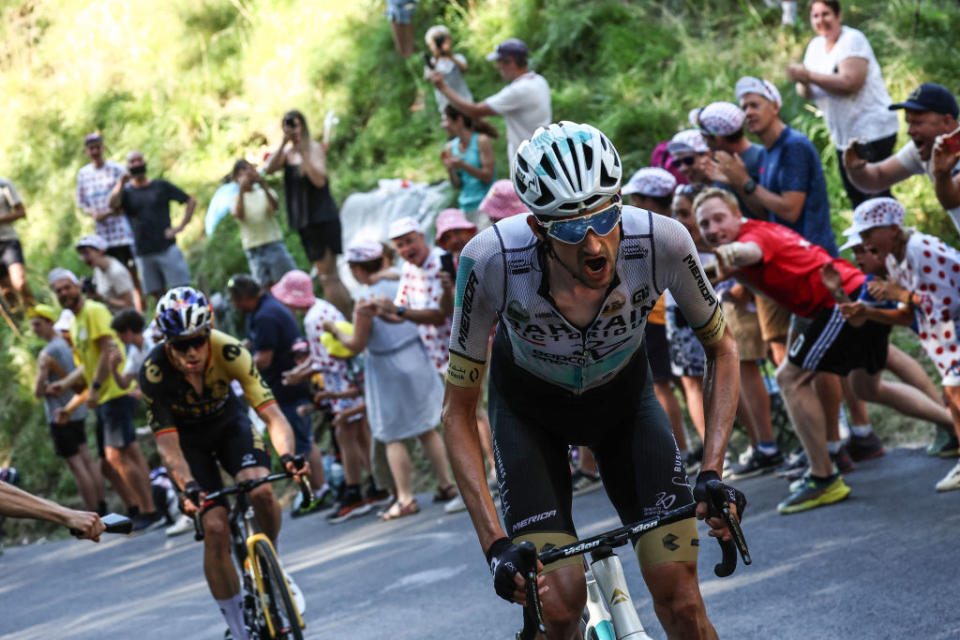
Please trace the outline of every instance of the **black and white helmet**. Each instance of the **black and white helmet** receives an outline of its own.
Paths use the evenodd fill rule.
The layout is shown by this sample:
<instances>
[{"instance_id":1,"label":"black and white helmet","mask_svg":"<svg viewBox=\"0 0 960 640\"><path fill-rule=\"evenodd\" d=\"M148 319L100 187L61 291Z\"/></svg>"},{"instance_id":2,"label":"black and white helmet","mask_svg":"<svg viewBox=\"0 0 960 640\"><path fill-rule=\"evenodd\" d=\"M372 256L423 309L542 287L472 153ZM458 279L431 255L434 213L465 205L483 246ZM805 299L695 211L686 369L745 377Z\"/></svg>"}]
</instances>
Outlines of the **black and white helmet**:
<instances>
[{"instance_id":1,"label":"black and white helmet","mask_svg":"<svg viewBox=\"0 0 960 640\"><path fill-rule=\"evenodd\" d=\"M564 121L537 129L532 138L520 144L515 157L514 187L519 197L537 217L567 217L587 210L618 193L622 177L622 167L620 157L609 139L602 132L590 125Z\"/></svg>"},{"instance_id":2,"label":"black and white helmet","mask_svg":"<svg viewBox=\"0 0 960 640\"><path fill-rule=\"evenodd\" d=\"M210 329L212 325L212 311L205 295L191 287L184 286L174 288L165 293L157 303L155 319L159 328L167 339L173 339L191 336Z\"/></svg>"}]
</instances>

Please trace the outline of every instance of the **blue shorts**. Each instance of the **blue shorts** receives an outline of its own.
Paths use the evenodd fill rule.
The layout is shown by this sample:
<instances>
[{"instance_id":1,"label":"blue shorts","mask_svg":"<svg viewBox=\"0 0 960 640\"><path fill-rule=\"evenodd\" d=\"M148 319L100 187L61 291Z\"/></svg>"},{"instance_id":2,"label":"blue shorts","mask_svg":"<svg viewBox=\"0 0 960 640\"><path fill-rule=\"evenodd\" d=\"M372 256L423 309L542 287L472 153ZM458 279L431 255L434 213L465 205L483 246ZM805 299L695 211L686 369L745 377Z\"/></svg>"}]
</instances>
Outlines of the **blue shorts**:
<instances>
[{"instance_id":1,"label":"blue shorts","mask_svg":"<svg viewBox=\"0 0 960 640\"><path fill-rule=\"evenodd\" d=\"M96 410L97 422L97 442L100 455L104 456L104 447L109 447L121 449L127 447L135 441L134 416L138 401L129 395L125 395L105 402L99 405Z\"/></svg>"},{"instance_id":2,"label":"blue shorts","mask_svg":"<svg viewBox=\"0 0 960 640\"><path fill-rule=\"evenodd\" d=\"M296 269L294 262L285 245L282 241L277 241L244 250L253 277L263 288L277 282L289 271Z\"/></svg>"},{"instance_id":3,"label":"blue shorts","mask_svg":"<svg viewBox=\"0 0 960 640\"><path fill-rule=\"evenodd\" d=\"M386 16L392 22L403 24L409 24L411 21L416 8L417 0L387 0Z\"/></svg>"},{"instance_id":4,"label":"blue shorts","mask_svg":"<svg viewBox=\"0 0 960 640\"><path fill-rule=\"evenodd\" d=\"M311 419L309 415L299 416L296 409L300 406L312 404L309 400L304 400L295 403L279 405L282 412L290 424L294 434L295 442L295 453L299 455L307 455L311 450L314 444Z\"/></svg>"}]
</instances>

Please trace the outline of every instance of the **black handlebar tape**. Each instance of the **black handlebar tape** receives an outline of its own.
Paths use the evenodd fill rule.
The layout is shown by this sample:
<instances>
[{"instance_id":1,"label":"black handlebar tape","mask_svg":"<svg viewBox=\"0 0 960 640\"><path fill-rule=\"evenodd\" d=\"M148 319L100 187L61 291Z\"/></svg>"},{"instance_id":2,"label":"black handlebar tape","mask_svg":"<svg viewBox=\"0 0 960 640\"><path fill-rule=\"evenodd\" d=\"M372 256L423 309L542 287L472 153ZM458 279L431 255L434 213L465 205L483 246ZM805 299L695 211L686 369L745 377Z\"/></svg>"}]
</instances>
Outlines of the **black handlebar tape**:
<instances>
[{"instance_id":1,"label":"black handlebar tape","mask_svg":"<svg viewBox=\"0 0 960 640\"><path fill-rule=\"evenodd\" d=\"M716 576L721 578L729 576L735 571L737 564L737 548L733 541L724 541L720 540L719 542L722 552L722 561L714 566L714 572Z\"/></svg>"},{"instance_id":2,"label":"black handlebar tape","mask_svg":"<svg viewBox=\"0 0 960 640\"><path fill-rule=\"evenodd\" d=\"M532 640L540 633L546 633L541 621L541 616L537 580L537 554L536 547L531 541L524 541L517 546L524 566L518 567L526 582L525 586L527 602L523 610L523 617L524 621L523 629L516 634L517 640Z\"/></svg>"}]
</instances>

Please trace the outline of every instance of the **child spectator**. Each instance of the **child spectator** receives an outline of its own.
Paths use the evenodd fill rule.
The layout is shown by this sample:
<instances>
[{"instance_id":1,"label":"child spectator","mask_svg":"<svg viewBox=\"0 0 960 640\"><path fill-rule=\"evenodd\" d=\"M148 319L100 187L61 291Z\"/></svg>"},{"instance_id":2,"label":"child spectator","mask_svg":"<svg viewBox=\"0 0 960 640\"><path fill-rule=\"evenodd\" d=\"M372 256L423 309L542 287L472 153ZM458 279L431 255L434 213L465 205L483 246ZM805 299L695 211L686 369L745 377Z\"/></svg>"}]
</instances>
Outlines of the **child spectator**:
<instances>
[{"instance_id":1,"label":"child spectator","mask_svg":"<svg viewBox=\"0 0 960 640\"><path fill-rule=\"evenodd\" d=\"M468 101L473 101L473 97L462 75L468 68L467 60L462 54L452 53L453 39L448 28L443 25L435 25L428 29L425 35L425 41L430 51L430 57L428 63L424 68L424 76L428 77L430 71L436 71L443 75L444 81L451 90ZM443 114L449 100L436 88L434 92L439 112Z\"/></svg>"}]
</instances>

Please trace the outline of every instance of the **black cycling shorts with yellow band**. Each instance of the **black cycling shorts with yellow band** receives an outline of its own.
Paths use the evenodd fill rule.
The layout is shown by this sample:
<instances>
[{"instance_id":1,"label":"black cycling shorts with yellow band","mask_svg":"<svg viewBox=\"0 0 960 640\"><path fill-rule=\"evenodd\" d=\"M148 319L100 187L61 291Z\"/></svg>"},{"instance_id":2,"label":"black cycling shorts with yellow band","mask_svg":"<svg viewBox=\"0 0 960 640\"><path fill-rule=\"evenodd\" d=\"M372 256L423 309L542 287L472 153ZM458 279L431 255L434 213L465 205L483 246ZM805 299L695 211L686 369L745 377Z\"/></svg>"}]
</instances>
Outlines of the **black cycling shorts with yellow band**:
<instances>
[{"instance_id":1,"label":"black cycling shorts with yellow band","mask_svg":"<svg viewBox=\"0 0 960 640\"><path fill-rule=\"evenodd\" d=\"M725 328L725 320L721 305L717 304L714 312L709 321L705 324L698 328L694 328L695 335L703 345L710 345L719 341L724 334Z\"/></svg>"},{"instance_id":2,"label":"black cycling shorts with yellow band","mask_svg":"<svg viewBox=\"0 0 960 640\"><path fill-rule=\"evenodd\" d=\"M485 379L485 375L486 363L472 360L466 357L451 351L449 355L449 361L446 378L449 383L455 386L464 387L480 387L483 383Z\"/></svg>"},{"instance_id":3,"label":"black cycling shorts with yellow band","mask_svg":"<svg viewBox=\"0 0 960 640\"><path fill-rule=\"evenodd\" d=\"M699 542L698 532L695 518L690 518L663 525L642 534L633 547L641 569L672 562L696 562L698 558ZM516 545L527 540L535 544L538 553L577 542L577 537L562 531L542 531L519 535L512 540ZM544 573L568 566L582 565L583 559L581 555L574 555L545 565Z\"/></svg>"}]
</instances>

